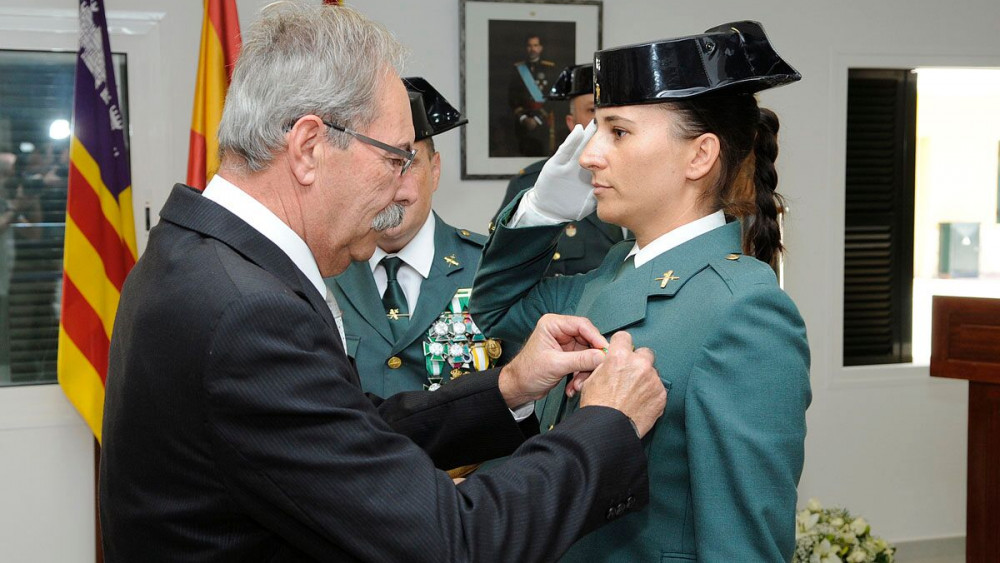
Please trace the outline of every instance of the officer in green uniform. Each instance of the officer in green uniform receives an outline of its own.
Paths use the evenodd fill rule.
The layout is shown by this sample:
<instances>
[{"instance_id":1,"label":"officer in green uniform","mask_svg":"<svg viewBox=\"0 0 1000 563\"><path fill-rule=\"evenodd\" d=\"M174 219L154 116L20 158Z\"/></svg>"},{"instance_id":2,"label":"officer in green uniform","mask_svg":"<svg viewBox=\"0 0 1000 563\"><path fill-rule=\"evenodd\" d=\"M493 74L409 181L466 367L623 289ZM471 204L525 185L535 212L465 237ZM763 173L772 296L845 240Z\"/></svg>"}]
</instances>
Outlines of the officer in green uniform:
<instances>
[{"instance_id":1,"label":"officer in green uniform","mask_svg":"<svg viewBox=\"0 0 1000 563\"><path fill-rule=\"evenodd\" d=\"M629 331L635 345L653 349L656 369L669 391L666 413L643 440L649 460L651 504L646 512L621 516L617 506L607 513L613 522L575 543L563 561L762 562L791 561L795 546L796 489L804 462L805 412L811 400L808 347L804 323L791 299L781 290L769 265L781 252L776 186L777 116L757 104L755 92L799 80L801 76L773 50L759 23L734 21L695 36L599 51L595 56L596 123L575 129L543 169L536 184L504 210L486 247L474 287L471 311L482 329L503 338L522 338L544 312L567 313L588 317L603 334ZM588 274L543 279L547 261L566 222L588 215L595 206L601 218L627 227L637 238L614 246L598 268ZM544 432L577 408L577 388L561 385L535 406Z\"/></svg>"},{"instance_id":2,"label":"officer in green uniform","mask_svg":"<svg viewBox=\"0 0 1000 563\"><path fill-rule=\"evenodd\" d=\"M446 224L431 209L432 197L438 186L441 166L440 154L435 151L433 136L465 124L467 120L423 78L407 78L415 135L416 156L410 169L404 177L401 192L406 194L404 221L400 226L381 233L375 253L368 262L354 262L344 273L325 280L342 311L347 353L356 361L364 391L387 397L402 391L433 389L457 376L492 366L501 353L500 342L484 338L467 313L469 289L480 258L484 236Z\"/></svg>"},{"instance_id":3,"label":"officer in green uniform","mask_svg":"<svg viewBox=\"0 0 1000 563\"><path fill-rule=\"evenodd\" d=\"M558 242L550 264L545 276L568 275L587 272L599 266L610 247L624 239L623 228L599 220L595 211L580 221L573 221L564 226L564 231ZM593 64L585 64L566 67L546 95L549 100L569 100L571 113L565 116L567 128L571 130L578 124L585 126L594 118L593 75ZM519 172L509 183L497 215L521 192L534 186L546 159L532 164Z\"/></svg>"}]
</instances>

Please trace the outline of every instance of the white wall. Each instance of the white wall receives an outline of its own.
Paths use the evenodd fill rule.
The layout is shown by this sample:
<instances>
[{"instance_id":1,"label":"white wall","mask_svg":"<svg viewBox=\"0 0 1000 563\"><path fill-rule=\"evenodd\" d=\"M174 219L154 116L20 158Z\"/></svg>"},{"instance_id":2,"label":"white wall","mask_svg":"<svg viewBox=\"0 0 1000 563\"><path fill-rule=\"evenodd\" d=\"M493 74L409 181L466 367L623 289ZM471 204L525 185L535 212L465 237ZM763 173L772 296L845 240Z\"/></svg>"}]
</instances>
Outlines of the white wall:
<instances>
[{"instance_id":1,"label":"white wall","mask_svg":"<svg viewBox=\"0 0 1000 563\"><path fill-rule=\"evenodd\" d=\"M867 517L877 533L893 541L964 534L966 414L966 387L964 383L929 379L926 367L841 368L841 302L846 69L850 66L903 67L939 64L1000 67L1000 4L992 0L966 0L951 4L927 0L886 0L876 3L760 0L752 5L733 0L710 3L651 0L604 0L604 46L610 46L697 32L723 22L747 18L762 21L778 50L804 75L803 82L763 94L762 100L781 115L780 189L788 196L786 287L801 309L808 325L813 357L813 404L809 411L806 467L799 490L803 499L814 495L828 504L841 504ZM153 141L135 142L133 174L138 207L149 201L156 214L173 182L184 180L190 115L201 20L201 3L196 0L106 0L110 11L163 13L158 22L159 69L142 79L164 90L158 104L133 99L133 125L142 120L157 132ZM426 76L449 100L459 100L458 0L424 0L412 3L384 0L357 0L350 3L391 28L414 51L407 74ZM444 162L436 208L448 222L482 231L503 195L504 181L460 181L459 134L447 134L436 140ZM37 442L5 441L3 456L24 456L36 460L28 486L64 491L68 471L45 462L60 442L40 438ZM45 515L52 527L33 527L27 537L4 530L2 539L42 546L52 543L51 531L77 526L67 537L86 543L92 521ZM244 29L266 0L237 0ZM0 502L0 522L18 523L23 507ZM87 515L80 496L66 496L66 514ZM32 0L32 9L66 9L66 0ZM85 454L70 458L84 476L92 472ZM86 434L70 428L79 444L67 449L86 453ZM0 0L0 9L22 7L24 1ZM82 544L78 561L89 561L91 552ZM3 483L0 491L12 490L12 484Z\"/></svg>"}]
</instances>

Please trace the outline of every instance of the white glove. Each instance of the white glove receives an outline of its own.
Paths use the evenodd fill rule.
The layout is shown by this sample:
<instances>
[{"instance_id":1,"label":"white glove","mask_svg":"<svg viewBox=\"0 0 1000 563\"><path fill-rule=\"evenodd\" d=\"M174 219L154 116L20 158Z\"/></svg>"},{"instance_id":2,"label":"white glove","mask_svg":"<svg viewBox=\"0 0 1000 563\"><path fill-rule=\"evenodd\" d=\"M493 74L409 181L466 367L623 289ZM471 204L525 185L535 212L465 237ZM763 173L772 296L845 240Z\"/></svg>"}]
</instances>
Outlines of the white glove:
<instances>
[{"instance_id":1,"label":"white glove","mask_svg":"<svg viewBox=\"0 0 1000 563\"><path fill-rule=\"evenodd\" d=\"M596 208L596 200L593 195L592 176L590 171L580 166L579 159L585 147L597 130L596 122L592 121L585 129L578 123L552 157L545 163L533 188L526 193L523 199L538 212L560 222L580 220L594 212Z\"/></svg>"}]
</instances>

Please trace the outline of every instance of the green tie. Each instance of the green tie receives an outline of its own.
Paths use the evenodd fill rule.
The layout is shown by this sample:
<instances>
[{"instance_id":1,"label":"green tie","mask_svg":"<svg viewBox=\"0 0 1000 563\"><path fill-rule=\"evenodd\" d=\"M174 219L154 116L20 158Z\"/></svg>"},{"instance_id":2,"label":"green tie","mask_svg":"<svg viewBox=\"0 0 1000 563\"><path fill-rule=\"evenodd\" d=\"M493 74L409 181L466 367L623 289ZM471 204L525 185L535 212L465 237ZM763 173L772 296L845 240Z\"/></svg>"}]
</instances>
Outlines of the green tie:
<instances>
[{"instance_id":1,"label":"green tie","mask_svg":"<svg viewBox=\"0 0 1000 563\"><path fill-rule=\"evenodd\" d=\"M387 286L382 298L382 302L386 312L394 338L398 340L407 329L409 321L409 312L404 292L397 279L397 274L403 262L400 258L387 256L382 259L381 263L386 270Z\"/></svg>"}]
</instances>

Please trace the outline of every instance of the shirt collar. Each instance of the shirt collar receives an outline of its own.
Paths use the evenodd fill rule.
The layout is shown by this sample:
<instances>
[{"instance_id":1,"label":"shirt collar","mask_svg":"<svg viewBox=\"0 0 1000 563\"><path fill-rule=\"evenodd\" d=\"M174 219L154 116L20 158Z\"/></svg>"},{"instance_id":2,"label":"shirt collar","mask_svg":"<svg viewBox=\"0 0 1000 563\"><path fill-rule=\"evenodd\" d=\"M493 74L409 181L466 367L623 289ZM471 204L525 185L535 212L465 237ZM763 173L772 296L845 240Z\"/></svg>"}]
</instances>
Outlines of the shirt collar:
<instances>
[{"instance_id":1,"label":"shirt collar","mask_svg":"<svg viewBox=\"0 0 1000 563\"><path fill-rule=\"evenodd\" d=\"M395 256L399 257L408 265L413 268L424 278L428 278L433 261L435 248L434 242L436 225L433 213L428 213L428 217L417 233ZM382 249L377 247L373 256L369 260L370 269L374 272L381 259L389 254Z\"/></svg>"},{"instance_id":2,"label":"shirt collar","mask_svg":"<svg viewBox=\"0 0 1000 563\"><path fill-rule=\"evenodd\" d=\"M720 210L711 214L681 226L660 236L641 249L636 243L626 258L635 256L633 265L637 268L681 244L726 224L724 211Z\"/></svg>"},{"instance_id":3,"label":"shirt collar","mask_svg":"<svg viewBox=\"0 0 1000 563\"><path fill-rule=\"evenodd\" d=\"M286 224L270 210L258 201L235 185L220 176L215 174L203 192L203 196L213 201L237 216L280 248L293 262L315 287L321 296L326 294L326 288L319 270L314 256L304 241Z\"/></svg>"}]
</instances>

